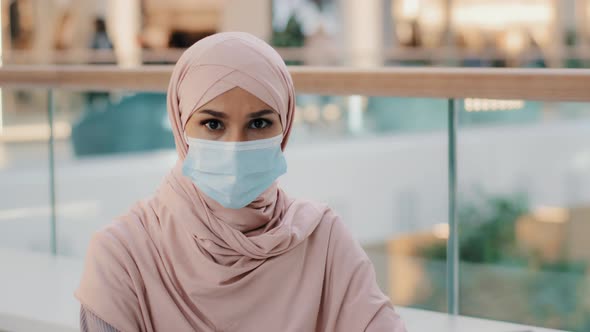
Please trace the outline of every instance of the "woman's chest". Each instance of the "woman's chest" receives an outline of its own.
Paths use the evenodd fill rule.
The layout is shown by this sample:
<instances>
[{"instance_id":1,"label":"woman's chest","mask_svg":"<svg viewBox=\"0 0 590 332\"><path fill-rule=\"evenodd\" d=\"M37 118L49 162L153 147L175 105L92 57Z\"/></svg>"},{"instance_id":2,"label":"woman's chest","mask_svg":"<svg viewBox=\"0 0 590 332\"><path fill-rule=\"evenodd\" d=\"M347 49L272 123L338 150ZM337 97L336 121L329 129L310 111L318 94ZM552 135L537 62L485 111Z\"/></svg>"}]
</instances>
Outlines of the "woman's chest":
<instances>
[{"instance_id":1,"label":"woman's chest","mask_svg":"<svg viewBox=\"0 0 590 332\"><path fill-rule=\"evenodd\" d=\"M261 261L241 261L230 267L212 264L211 260L198 260L190 266L168 266L162 271L150 271L146 277L155 279L145 289L146 302L157 304L149 307L147 316L161 315L165 313L169 317L176 315L176 322L185 321L185 326L190 326L192 330L215 331L314 331L321 307L325 283L326 249L311 242L305 242L284 254ZM164 329L170 330L169 326Z\"/></svg>"}]
</instances>

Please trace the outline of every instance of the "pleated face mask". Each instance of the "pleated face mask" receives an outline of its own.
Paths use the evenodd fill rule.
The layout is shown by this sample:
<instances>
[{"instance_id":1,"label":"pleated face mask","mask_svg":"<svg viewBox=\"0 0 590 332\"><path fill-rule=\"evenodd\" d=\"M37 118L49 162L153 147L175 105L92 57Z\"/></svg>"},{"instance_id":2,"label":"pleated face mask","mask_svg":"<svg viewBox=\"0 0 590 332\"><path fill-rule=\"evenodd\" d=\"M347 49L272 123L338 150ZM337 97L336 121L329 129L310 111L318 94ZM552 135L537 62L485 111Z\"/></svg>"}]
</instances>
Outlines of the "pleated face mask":
<instances>
[{"instance_id":1,"label":"pleated face mask","mask_svg":"<svg viewBox=\"0 0 590 332\"><path fill-rule=\"evenodd\" d=\"M281 143L283 138L282 134L268 139L240 142L227 142L206 140L187 137L189 149L183 164L183 174L191 179L200 190L226 208L238 209L247 206L268 188L280 176L286 173L287 167L281 148Z\"/></svg>"}]
</instances>

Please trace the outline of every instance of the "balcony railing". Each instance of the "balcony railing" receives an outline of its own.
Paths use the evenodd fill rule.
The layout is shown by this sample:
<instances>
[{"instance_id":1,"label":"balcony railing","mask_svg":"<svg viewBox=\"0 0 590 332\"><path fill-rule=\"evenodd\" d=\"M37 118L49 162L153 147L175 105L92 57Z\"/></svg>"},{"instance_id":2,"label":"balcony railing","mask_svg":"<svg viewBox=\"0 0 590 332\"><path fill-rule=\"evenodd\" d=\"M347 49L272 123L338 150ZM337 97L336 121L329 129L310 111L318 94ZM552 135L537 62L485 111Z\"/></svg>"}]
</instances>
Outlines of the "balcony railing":
<instances>
[{"instance_id":1,"label":"balcony railing","mask_svg":"<svg viewBox=\"0 0 590 332\"><path fill-rule=\"evenodd\" d=\"M523 99L545 101L590 101L590 69L520 69L422 68L385 68L363 69L332 67L291 67L290 71L298 93L344 95L389 96L432 98L468 98L472 97L502 99ZM0 86L5 87L34 88L62 88L88 91L92 90L103 91L121 90L130 91L166 91L173 66L150 66L127 69L111 66L13 66L0 69Z\"/></svg>"}]
</instances>

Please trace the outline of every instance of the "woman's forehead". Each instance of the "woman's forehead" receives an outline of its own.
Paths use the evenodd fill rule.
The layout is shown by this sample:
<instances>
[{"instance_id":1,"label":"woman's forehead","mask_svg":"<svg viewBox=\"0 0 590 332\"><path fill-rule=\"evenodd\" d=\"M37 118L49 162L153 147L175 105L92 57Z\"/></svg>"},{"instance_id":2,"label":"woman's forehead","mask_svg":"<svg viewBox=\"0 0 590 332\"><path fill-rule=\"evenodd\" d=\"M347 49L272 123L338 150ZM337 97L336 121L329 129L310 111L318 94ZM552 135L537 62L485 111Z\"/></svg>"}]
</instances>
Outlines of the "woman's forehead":
<instances>
[{"instance_id":1,"label":"woman's forehead","mask_svg":"<svg viewBox=\"0 0 590 332\"><path fill-rule=\"evenodd\" d=\"M263 106L266 108L272 109L272 107L262 100L255 95L240 87L235 87L217 96L204 105L211 104L243 104L259 106Z\"/></svg>"},{"instance_id":2,"label":"woman's forehead","mask_svg":"<svg viewBox=\"0 0 590 332\"><path fill-rule=\"evenodd\" d=\"M198 109L201 110L210 108L214 110L233 113L231 112L258 112L262 110L271 110L278 115L278 111L256 96L246 90L239 87L235 87L214 98Z\"/></svg>"}]
</instances>

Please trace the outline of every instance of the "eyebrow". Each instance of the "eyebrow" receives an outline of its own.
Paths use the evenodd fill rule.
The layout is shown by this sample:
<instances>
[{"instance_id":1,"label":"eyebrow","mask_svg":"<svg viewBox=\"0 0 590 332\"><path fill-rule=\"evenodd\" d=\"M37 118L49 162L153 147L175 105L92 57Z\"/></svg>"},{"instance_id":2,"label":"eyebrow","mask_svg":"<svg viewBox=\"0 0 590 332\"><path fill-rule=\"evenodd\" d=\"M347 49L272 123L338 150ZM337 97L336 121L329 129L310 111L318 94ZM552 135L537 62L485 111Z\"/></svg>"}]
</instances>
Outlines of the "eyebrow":
<instances>
[{"instance_id":1,"label":"eyebrow","mask_svg":"<svg viewBox=\"0 0 590 332\"><path fill-rule=\"evenodd\" d=\"M210 115L219 118L225 118L229 117L225 113L211 110L207 109L205 109L198 111L201 113L209 114Z\"/></svg>"},{"instance_id":2,"label":"eyebrow","mask_svg":"<svg viewBox=\"0 0 590 332\"><path fill-rule=\"evenodd\" d=\"M222 118L224 119L228 117L229 116L225 113L208 109L204 109L199 111L199 113L209 114L210 115L218 118ZM266 109L267 110L263 110L251 113L247 116L250 118L255 118L267 115L276 113L275 111Z\"/></svg>"},{"instance_id":3,"label":"eyebrow","mask_svg":"<svg viewBox=\"0 0 590 332\"><path fill-rule=\"evenodd\" d=\"M251 118L255 118L260 117L265 115L274 114L275 112L276 111L265 109L267 110L263 110L249 114L248 116Z\"/></svg>"}]
</instances>

